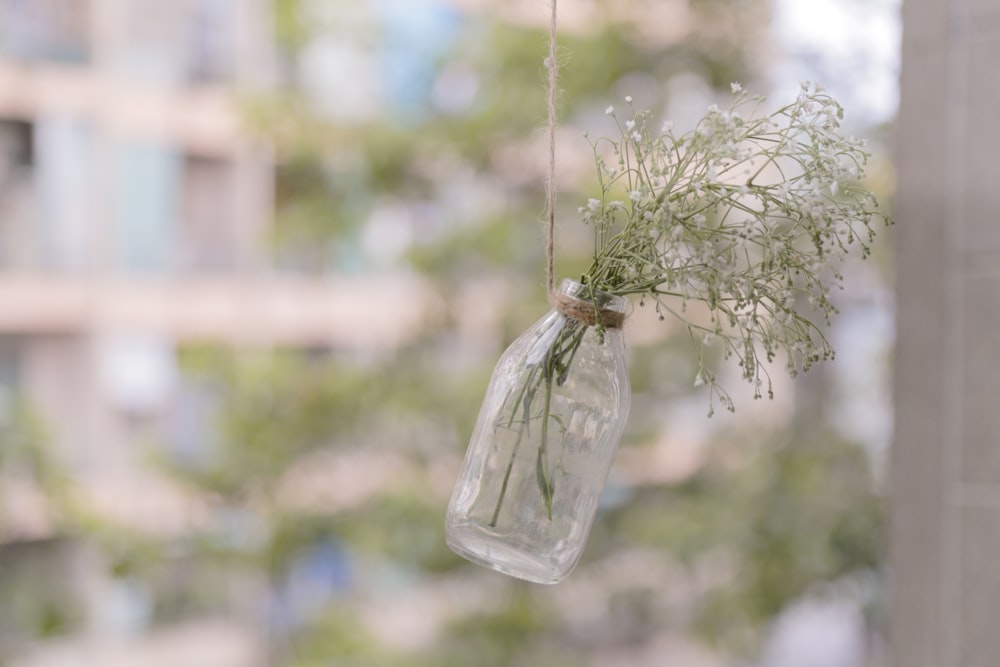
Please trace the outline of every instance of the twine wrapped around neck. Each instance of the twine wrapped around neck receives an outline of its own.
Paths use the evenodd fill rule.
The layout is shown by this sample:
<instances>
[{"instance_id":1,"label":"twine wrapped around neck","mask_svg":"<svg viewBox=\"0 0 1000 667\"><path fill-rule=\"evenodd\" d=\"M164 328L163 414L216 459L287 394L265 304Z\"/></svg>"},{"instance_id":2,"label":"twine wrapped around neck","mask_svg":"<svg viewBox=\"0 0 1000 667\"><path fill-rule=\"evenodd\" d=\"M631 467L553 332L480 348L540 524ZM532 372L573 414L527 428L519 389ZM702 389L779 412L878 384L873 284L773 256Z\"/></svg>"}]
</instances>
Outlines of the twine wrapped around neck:
<instances>
[{"instance_id":1,"label":"twine wrapped around neck","mask_svg":"<svg viewBox=\"0 0 1000 667\"><path fill-rule=\"evenodd\" d=\"M604 329L622 329L625 318L624 313L611 309L604 308L598 309L593 303L559 292L550 292L549 301L552 307L561 314L588 326L595 326L599 322Z\"/></svg>"}]
</instances>

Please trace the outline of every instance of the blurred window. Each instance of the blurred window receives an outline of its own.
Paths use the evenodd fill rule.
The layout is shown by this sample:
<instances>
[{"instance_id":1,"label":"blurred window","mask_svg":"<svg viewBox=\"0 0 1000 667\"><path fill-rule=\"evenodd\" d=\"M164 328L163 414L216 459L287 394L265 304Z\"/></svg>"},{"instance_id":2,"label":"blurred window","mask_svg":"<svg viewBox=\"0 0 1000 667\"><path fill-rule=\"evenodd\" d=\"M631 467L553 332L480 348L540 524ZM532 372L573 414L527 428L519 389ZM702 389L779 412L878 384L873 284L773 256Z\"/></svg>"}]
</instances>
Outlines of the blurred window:
<instances>
[{"instance_id":1,"label":"blurred window","mask_svg":"<svg viewBox=\"0 0 1000 667\"><path fill-rule=\"evenodd\" d=\"M231 77L235 59L237 16L238 4L232 0L179 0L175 2L150 2L146 0L127 0L126 23L126 47L121 65L124 70L142 80L170 84L216 82L225 81Z\"/></svg>"},{"instance_id":2,"label":"blurred window","mask_svg":"<svg viewBox=\"0 0 1000 667\"><path fill-rule=\"evenodd\" d=\"M36 245L41 265L48 269L61 270L76 270L85 268L91 263L90 250L93 201L96 175L93 170L95 137L93 127L82 119L68 115L55 114L39 117L34 127L35 184L37 215Z\"/></svg>"},{"instance_id":3,"label":"blurred window","mask_svg":"<svg viewBox=\"0 0 1000 667\"><path fill-rule=\"evenodd\" d=\"M147 0L126 0L124 4L124 41L120 66L126 73L145 83L175 84L183 81L184 61L184 50L183 29L185 2L151 2Z\"/></svg>"},{"instance_id":4,"label":"blurred window","mask_svg":"<svg viewBox=\"0 0 1000 667\"><path fill-rule=\"evenodd\" d=\"M191 9L190 19L188 23L188 79L193 82L211 82L224 81L231 78L234 70L236 43L235 27L237 23L235 15L236 3L232 0L195 0Z\"/></svg>"},{"instance_id":5,"label":"blurred window","mask_svg":"<svg viewBox=\"0 0 1000 667\"><path fill-rule=\"evenodd\" d=\"M90 59L89 28L91 4L90 0L0 0L0 52L11 58L31 61L44 60L72 63L85 63Z\"/></svg>"},{"instance_id":6,"label":"blurred window","mask_svg":"<svg viewBox=\"0 0 1000 667\"><path fill-rule=\"evenodd\" d=\"M166 431L160 441L165 453L171 462L185 468L195 469L208 468L218 453L217 448L218 437L217 432L222 412L222 390L206 379L180 374L177 379L176 390L165 421Z\"/></svg>"},{"instance_id":7,"label":"blurred window","mask_svg":"<svg viewBox=\"0 0 1000 667\"><path fill-rule=\"evenodd\" d=\"M0 171L0 180L10 169L25 168L30 168L34 161L34 152L32 136L32 126L30 122L22 120L0 119Z\"/></svg>"},{"instance_id":8,"label":"blurred window","mask_svg":"<svg viewBox=\"0 0 1000 667\"><path fill-rule=\"evenodd\" d=\"M0 119L0 268L16 268L31 264L35 243L32 235L34 212L33 178L35 158L33 127L31 123L25 121Z\"/></svg>"},{"instance_id":9,"label":"blurred window","mask_svg":"<svg viewBox=\"0 0 1000 667\"><path fill-rule=\"evenodd\" d=\"M190 271L220 271L231 270L236 264L235 250L239 246L235 237L236 231L233 163L227 160L197 156L187 156L183 163L181 216L178 255L178 269Z\"/></svg>"},{"instance_id":10,"label":"blurred window","mask_svg":"<svg viewBox=\"0 0 1000 667\"><path fill-rule=\"evenodd\" d=\"M0 398L0 402L14 395L18 390L20 382L20 351L21 347L19 336L0 335L0 391L4 394ZM0 404L0 413L5 412L6 405Z\"/></svg>"},{"instance_id":11,"label":"blurred window","mask_svg":"<svg viewBox=\"0 0 1000 667\"><path fill-rule=\"evenodd\" d=\"M120 155L118 181L113 191L118 193L118 233L119 265L128 271L136 273L162 273L174 267L176 232L179 198L181 162L178 153L167 146L138 142L125 145Z\"/></svg>"}]
</instances>

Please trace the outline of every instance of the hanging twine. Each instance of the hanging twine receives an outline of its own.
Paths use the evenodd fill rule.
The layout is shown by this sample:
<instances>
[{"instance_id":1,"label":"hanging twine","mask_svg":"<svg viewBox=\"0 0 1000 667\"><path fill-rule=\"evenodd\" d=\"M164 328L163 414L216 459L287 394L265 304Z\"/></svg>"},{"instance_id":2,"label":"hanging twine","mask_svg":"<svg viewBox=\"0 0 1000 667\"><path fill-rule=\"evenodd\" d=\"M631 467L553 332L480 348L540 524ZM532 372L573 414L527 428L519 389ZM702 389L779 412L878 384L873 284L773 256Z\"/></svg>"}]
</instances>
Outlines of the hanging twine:
<instances>
[{"instance_id":1,"label":"hanging twine","mask_svg":"<svg viewBox=\"0 0 1000 667\"><path fill-rule=\"evenodd\" d=\"M594 326L598 324L607 329L621 329L625 318L623 313L609 309L597 309L594 304L556 291L554 272L554 244L556 193L555 180L555 151L557 116L556 112L558 88L557 31L557 0L551 0L551 10L549 30L549 53L545 61L548 74L548 134L549 140L548 171L546 183L547 221L546 250L546 272L548 299L553 308L565 316L578 321L587 326Z\"/></svg>"},{"instance_id":2,"label":"hanging twine","mask_svg":"<svg viewBox=\"0 0 1000 667\"><path fill-rule=\"evenodd\" d=\"M551 0L550 32L549 39L549 54L545 61L548 73L548 115L549 159L546 186L547 213L548 221L546 241L546 260L547 290L550 297L554 292L554 239L556 195L555 180L555 159L556 113L558 66L556 43L557 21L557 0Z\"/></svg>"}]
</instances>

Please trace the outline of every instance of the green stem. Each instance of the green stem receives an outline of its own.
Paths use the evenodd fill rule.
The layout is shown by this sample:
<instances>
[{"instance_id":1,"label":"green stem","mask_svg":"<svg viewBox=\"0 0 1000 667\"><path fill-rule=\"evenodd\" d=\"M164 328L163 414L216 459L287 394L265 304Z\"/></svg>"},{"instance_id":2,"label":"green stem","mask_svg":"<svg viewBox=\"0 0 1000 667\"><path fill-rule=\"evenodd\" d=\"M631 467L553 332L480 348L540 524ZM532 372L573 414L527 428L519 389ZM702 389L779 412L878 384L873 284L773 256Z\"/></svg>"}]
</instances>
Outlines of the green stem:
<instances>
[{"instance_id":1,"label":"green stem","mask_svg":"<svg viewBox=\"0 0 1000 667\"><path fill-rule=\"evenodd\" d=\"M548 424L551 408L552 382L552 370L550 365L545 376L545 398L543 406L541 431L536 468L537 480L546 505L548 519L552 520L552 498L554 490L550 474L547 468L547 454Z\"/></svg>"},{"instance_id":2,"label":"green stem","mask_svg":"<svg viewBox=\"0 0 1000 667\"><path fill-rule=\"evenodd\" d=\"M508 428L513 424L519 404L523 406L523 417L511 456L506 468L499 495L490 521L488 526L492 528L496 527L497 520L507 491L509 481L517 454L530 420L530 408L537 386L531 387L538 369L537 365L530 373L514 402L510 418L507 423Z\"/></svg>"},{"instance_id":3,"label":"green stem","mask_svg":"<svg viewBox=\"0 0 1000 667\"><path fill-rule=\"evenodd\" d=\"M526 421L518 431L518 435L508 463L502 483L499 496L490 521L488 526L492 528L496 527L498 518L506 493L514 462L522 440L526 426Z\"/></svg>"},{"instance_id":4,"label":"green stem","mask_svg":"<svg viewBox=\"0 0 1000 667\"><path fill-rule=\"evenodd\" d=\"M511 412L506 424L507 429L514 424L517 413L521 410L523 417L517 433L517 437L504 473L499 495L488 526L495 529L505 499L517 454L531 420L531 406L540 384L544 381L545 387L543 408L540 416L542 420L539 449L536 465L536 475L539 487L545 500L548 518L552 519L552 497L554 493L554 485L549 473L547 463L548 422L551 417L551 401L553 382L560 385L565 381L569 368L582 341L586 328L569 327L564 329L548 349L542 363L533 367L512 404ZM566 363L560 363L560 359L566 359Z\"/></svg>"}]
</instances>

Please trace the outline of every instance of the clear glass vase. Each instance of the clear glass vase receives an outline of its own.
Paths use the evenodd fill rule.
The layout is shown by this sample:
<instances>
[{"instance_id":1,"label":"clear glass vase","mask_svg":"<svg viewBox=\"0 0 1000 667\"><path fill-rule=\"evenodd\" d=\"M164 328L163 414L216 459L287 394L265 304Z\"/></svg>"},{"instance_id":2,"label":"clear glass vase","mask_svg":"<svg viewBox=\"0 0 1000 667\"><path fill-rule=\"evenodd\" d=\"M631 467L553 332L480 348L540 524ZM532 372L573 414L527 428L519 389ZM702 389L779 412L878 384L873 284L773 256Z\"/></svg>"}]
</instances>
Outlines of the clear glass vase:
<instances>
[{"instance_id":1,"label":"clear glass vase","mask_svg":"<svg viewBox=\"0 0 1000 667\"><path fill-rule=\"evenodd\" d=\"M492 375L448 510L445 530L450 548L463 557L506 574L537 583L555 583L565 578L578 562L597 510L599 500L628 414L630 393L621 328L627 299L596 292L575 281L565 279L553 300L554 308L516 340L501 357Z\"/></svg>"}]
</instances>

